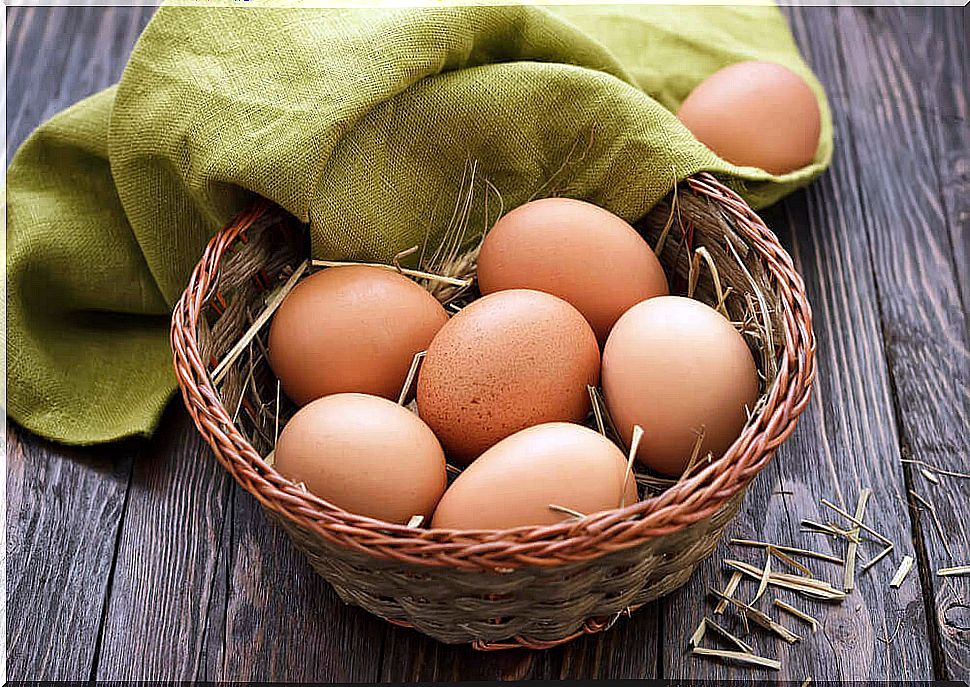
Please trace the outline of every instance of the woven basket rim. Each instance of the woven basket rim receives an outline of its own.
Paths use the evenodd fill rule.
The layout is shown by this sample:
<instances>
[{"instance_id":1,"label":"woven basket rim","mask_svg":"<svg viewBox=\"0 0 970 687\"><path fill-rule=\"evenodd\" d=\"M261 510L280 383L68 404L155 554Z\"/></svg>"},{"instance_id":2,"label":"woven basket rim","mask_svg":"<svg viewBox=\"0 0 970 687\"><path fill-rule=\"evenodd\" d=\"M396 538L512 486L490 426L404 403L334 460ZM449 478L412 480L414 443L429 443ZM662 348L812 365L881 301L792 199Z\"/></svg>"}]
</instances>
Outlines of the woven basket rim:
<instances>
[{"instance_id":1,"label":"woven basket rim","mask_svg":"<svg viewBox=\"0 0 970 687\"><path fill-rule=\"evenodd\" d=\"M760 256L778 293L785 342L778 359L778 372L769 389L763 410L719 459L668 489L623 508L608 510L554 525L521 527L504 530L455 530L410 528L350 513L298 487L268 465L233 422L221 399L199 350L198 322L217 281L220 263L228 248L273 206L261 199L242 212L210 240L173 312L171 334L175 372L188 411L218 459L263 506L333 542L382 558L429 566L487 569L561 565L586 560L636 545L647 539L672 533L712 515L744 487L769 462L778 446L790 435L810 396L815 373L815 341L804 283L778 239L740 196L704 171L685 180L691 190L714 201L735 221L740 234Z\"/></svg>"}]
</instances>

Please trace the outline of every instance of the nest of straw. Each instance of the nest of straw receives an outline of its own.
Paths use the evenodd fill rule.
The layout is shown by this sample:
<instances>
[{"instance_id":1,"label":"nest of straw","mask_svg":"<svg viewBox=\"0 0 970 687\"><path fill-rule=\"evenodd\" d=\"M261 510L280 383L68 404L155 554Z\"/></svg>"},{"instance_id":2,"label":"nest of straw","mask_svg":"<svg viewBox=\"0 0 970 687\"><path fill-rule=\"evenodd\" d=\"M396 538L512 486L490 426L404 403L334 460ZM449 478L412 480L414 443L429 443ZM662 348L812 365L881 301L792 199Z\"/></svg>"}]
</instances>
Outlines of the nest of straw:
<instances>
[{"instance_id":1,"label":"nest of straw","mask_svg":"<svg viewBox=\"0 0 970 687\"><path fill-rule=\"evenodd\" d=\"M472 232L468 230L476 180L473 172L458 200L443 239L432 253L424 242L415 267L406 267L403 261L420 251L418 246L405 250L388 263L301 259L281 243L261 268L267 275L276 274L276 285L254 303L242 297L226 300L226 309L213 308L206 352L217 361L213 378L226 406L234 409L232 418L270 464L278 433L298 408L281 393L279 383L268 366L267 352L268 322L289 291L302 279L321 269L354 264L367 264L400 272L421 284L453 314L481 296L476 286L477 256L488 227ZM698 299L720 311L744 337L758 365L762 394L755 406L748 409L749 424L759 416L778 370L776 333L782 331L772 304L775 300L762 261L751 258L752 249L733 232L725 216L711 213L711 205L694 194L675 191L635 227L654 249L664 268L673 293ZM714 455L700 455L701 435L692 454L687 459L685 472L676 480L652 473L638 462L631 464L641 496L657 494L692 474L699 466L712 463ZM612 439L626 455L630 451L614 426L599 388L590 387L591 411L585 424ZM239 270L227 268L220 292L240 287L232 276L249 272L244 262ZM423 351L416 356L399 398L406 399L418 372ZM488 192L498 192L486 182L484 216L489 221ZM450 480L463 470L458 463L447 464ZM702 241L698 238L716 236L720 229L722 241ZM241 261L254 259L250 253L239 253Z\"/></svg>"},{"instance_id":2,"label":"nest of straw","mask_svg":"<svg viewBox=\"0 0 970 687\"><path fill-rule=\"evenodd\" d=\"M562 524L502 531L450 532L384 523L341 510L287 480L272 468L273 449L281 428L295 411L268 365L266 338L271 314L298 280L335 262L312 264L306 230L280 211L261 202L232 222L207 247L173 316L172 338L176 371L190 415L224 467L273 514L341 597L398 624L414 627L445 642L471 642L479 648L546 647L610 627L617 617L684 584L695 566L715 548L723 528L736 512L745 488L791 431L807 400L814 375L814 339L802 282L776 238L742 200L708 174L689 178L635 226L659 255L673 292L694 297L723 312L748 342L761 377L761 394L737 442L721 457L694 455L680 479L667 479L635 466L641 501L595 515L565 512ZM502 212L499 192L472 172L452 212L444 241L434 247L416 246L384 266L412 276L454 313L479 296L474 281L478 248L486 230ZM591 387L592 411L586 422L626 448L613 428L599 390ZM492 201L481 227L471 227L473 192ZM461 467L448 468L453 478Z\"/></svg>"}]
</instances>

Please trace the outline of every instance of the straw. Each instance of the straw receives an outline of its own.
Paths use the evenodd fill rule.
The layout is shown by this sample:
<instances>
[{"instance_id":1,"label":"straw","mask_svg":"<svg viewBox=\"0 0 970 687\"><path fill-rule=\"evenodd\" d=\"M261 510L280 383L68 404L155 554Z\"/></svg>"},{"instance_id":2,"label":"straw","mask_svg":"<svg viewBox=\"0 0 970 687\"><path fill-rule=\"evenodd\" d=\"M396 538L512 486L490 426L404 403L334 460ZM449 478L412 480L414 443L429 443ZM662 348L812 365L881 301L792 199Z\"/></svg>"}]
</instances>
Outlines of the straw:
<instances>
[{"instance_id":1,"label":"straw","mask_svg":"<svg viewBox=\"0 0 970 687\"><path fill-rule=\"evenodd\" d=\"M816 599L840 601L846 597L845 591L837 589L826 583L812 578L802 577L780 573L771 573L768 578L768 584L798 592ZM730 560L725 560L724 564L749 576L754 579L761 579L763 571L740 561Z\"/></svg>"},{"instance_id":2,"label":"straw","mask_svg":"<svg viewBox=\"0 0 970 687\"><path fill-rule=\"evenodd\" d=\"M817 631L818 627L818 620L810 615L783 601L775 597L773 604L779 608L811 625L813 632Z\"/></svg>"},{"instance_id":3,"label":"straw","mask_svg":"<svg viewBox=\"0 0 970 687\"><path fill-rule=\"evenodd\" d=\"M833 510L840 515L841 515L861 529L871 534L884 543L888 545L893 543L888 538L866 525L857 518L849 514L845 511L825 499L821 499L820 503Z\"/></svg>"},{"instance_id":4,"label":"straw","mask_svg":"<svg viewBox=\"0 0 970 687\"><path fill-rule=\"evenodd\" d=\"M749 604L743 602L732 597L724 597L720 592L713 588L709 588L709 593L719 598L726 599L742 613L742 617L749 618L764 628L776 634L789 643L799 642L801 638L787 628L771 619L767 614Z\"/></svg>"},{"instance_id":5,"label":"straw","mask_svg":"<svg viewBox=\"0 0 970 687\"><path fill-rule=\"evenodd\" d=\"M708 625L707 617L703 618L695 631L688 641L690 647L697 647L705 635Z\"/></svg>"},{"instance_id":6,"label":"straw","mask_svg":"<svg viewBox=\"0 0 970 687\"><path fill-rule=\"evenodd\" d=\"M752 665L756 665L774 670L780 670L781 664L779 661L744 652L730 651L698 647L694 647L691 652L697 655L724 659Z\"/></svg>"},{"instance_id":7,"label":"straw","mask_svg":"<svg viewBox=\"0 0 970 687\"><path fill-rule=\"evenodd\" d=\"M767 590L771 573L771 553L772 549L768 547L762 575L759 581L759 585L755 595L751 602L752 604L759 600L766 590Z\"/></svg>"},{"instance_id":8,"label":"straw","mask_svg":"<svg viewBox=\"0 0 970 687\"><path fill-rule=\"evenodd\" d=\"M707 265L711 273L717 299L715 309L725 317L731 319L723 305L726 297L716 264L707 248L699 245L694 252L694 256L689 265L687 294L688 298L693 298L700 274L700 265L702 258Z\"/></svg>"},{"instance_id":9,"label":"straw","mask_svg":"<svg viewBox=\"0 0 970 687\"><path fill-rule=\"evenodd\" d=\"M873 566L880 560L894 550L894 546L890 544L882 550L882 551L869 561L863 565L860 572L865 572Z\"/></svg>"},{"instance_id":10,"label":"straw","mask_svg":"<svg viewBox=\"0 0 970 687\"><path fill-rule=\"evenodd\" d=\"M922 460L912 459L901 459L901 463L915 464L920 466L937 474L958 478L966 479L970 479L970 474L946 470Z\"/></svg>"},{"instance_id":11,"label":"straw","mask_svg":"<svg viewBox=\"0 0 970 687\"><path fill-rule=\"evenodd\" d=\"M643 428L639 425L634 425L628 459L621 488L619 507L621 508L625 507L626 488L632 473L633 463L644 433Z\"/></svg>"},{"instance_id":12,"label":"straw","mask_svg":"<svg viewBox=\"0 0 970 687\"><path fill-rule=\"evenodd\" d=\"M767 549L768 553L783 562L791 568L800 572L806 577L813 578L814 575L809 568L799 563L787 555L773 547Z\"/></svg>"},{"instance_id":13,"label":"straw","mask_svg":"<svg viewBox=\"0 0 970 687\"><path fill-rule=\"evenodd\" d=\"M705 618L706 626L713 630L732 643L744 652L753 654L754 652L752 647L730 632L716 623L712 620Z\"/></svg>"},{"instance_id":14,"label":"straw","mask_svg":"<svg viewBox=\"0 0 970 687\"><path fill-rule=\"evenodd\" d=\"M584 518L586 516L583 513L567 507L555 504L549 504L548 508L553 511L565 514L578 519Z\"/></svg>"},{"instance_id":15,"label":"straw","mask_svg":"<svg viewBox=\"0 0 970 687\"><path fill-rule=\"evenodd\" d=\"M894 588L899 588L912 568L914 563L914 557L906 555L903 559L893 578L890 582L890 586Z\"/></svg>"},{"instance_id":16,"label":"straw","mask_svg":"<svg viewBox=\"0 0 970 687\"><path fill-rule=\"evenodd\" d=\"M373 267L396 272L407 276L439 282L450 285L463 287L471 285L474 280L466 279L460 279L414 269L404 268L391 264L379 263L371 263L355 261L347 261L321 260L315 259L310 262L315 267L325 267L362 266Z\"/></svg>"},{"instance_id":17,"label":"straw","mask_svg":"<svg viewBox=\"0 0 970 687\"><path fill-rule=\"evenodd\" d=\"M855 582L855 573L857 553L859 541L858 534L856 530L856 538L850 541L848 545L846 557L843 588L848 592L853 590ZM872 493L872 489L864 488L860 492L855 513L855 520L861 522L864 516L868 500Z\"/></svg>"},{"instance_id":18,"label":"straw","mask_svg":"<svg viewBox=\"0 0 970 687\"><path fill-rule=\"evenodd\" d=\"M273 315L288 294L296 285L308 267L306 260L295 269L293 273L267 304L265 308L245 332L213 370L210 374L213 385L218 385L231 365L245 349L263 326Z\"/></svg>"},{"instance_id":19,"label":"straw","mask_svg":"<svg viewBox=\"0 0 970 687\"><path fill-rule=\"evenodd\" d=\"M398 405L404 405L416 379L421 362L426 355L427 351L420 351L414 355L404 382L397 400Z\"/></svg>"},{"instance_id":20,"label":"straw","mask_svg":"<svg viewBox=\"0 0 970 687\"><path fill-rule=\"evenodd\" d=\"M718 615L722 614L729 604L729 600L736 591L743 577L743 575L739 572L733 572L731 577L728 583L725 587L722 593L723 597L714 609L714 614Z\"/></svg>"},{"instance_id":21,"label":"straw","mask_svg":"<svg viewBox=\"0 0 970 687\"><path fill-rule=\"evenodd\" d=\"M944 531L941 521L940 521L934 504L911 489L908 492L929 510L937 532L948 555L951 560L953 559L953 554L947 537Z\"/></svg>"},{"instance_id":22,"label":"straw","mask_svg":"<svg viewBox=\"0 0 970 687\"><path fill-rule=\"evenodd\" d=\"M600 405L596 388L591 385L587 385L587 390L591 400L591 406L598 432L603 436L607 436L603 412Z\"/></svg>"},{"instance_id":23,"label":"straw","mask_svg":"<svg viewBox=\"0 0 970 687\"><path fill-rule=\"evenodd\" d=\"M733 545L764 548L773 548L778 552L814 558L836 564L842 565L843 561L837 557L809 550L786 546L781 546L753 540L739 539L732 538L728 542Z\"/></svg>"}]
</instances>

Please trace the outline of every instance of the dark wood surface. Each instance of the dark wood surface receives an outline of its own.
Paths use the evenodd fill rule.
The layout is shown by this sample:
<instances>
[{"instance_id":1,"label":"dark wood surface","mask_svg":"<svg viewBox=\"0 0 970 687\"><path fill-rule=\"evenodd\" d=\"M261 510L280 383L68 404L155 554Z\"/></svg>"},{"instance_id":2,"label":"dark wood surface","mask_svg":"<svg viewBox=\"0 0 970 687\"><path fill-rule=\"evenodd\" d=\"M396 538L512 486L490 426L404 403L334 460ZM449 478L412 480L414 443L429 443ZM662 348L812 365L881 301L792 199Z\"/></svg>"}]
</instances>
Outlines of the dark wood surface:
<instances>
[{"instance_id":1,"label":"dark wood surface","mask_svg":"<svg viewBox=\"0 0 970 687\"><path fill-rule=\"evenodd\" d=\"M861 487L874 489L865 519L898 544L893 555L859 577L855 590L842 605L832 606L769 592L814 614L822 623L815 635L790 616L782 620L807 638L793 647L755 632L751 640L759 652L782 659L781 674L713 663L684 653L685 642L709 608L704 589L727 582L720 560L730 556L761 565L760 553L723 544L683 589L618 622L611 631L544 652L477 653L467 647L448 647L342 604L256 504L214 462L179 403L174 401L154 438L83 450L53 445L7 423L7 673L11 679L381 681L573 678L770 678L805 680L970 678L970 578L939 578L936 569L970 561L970 481L943 477L935 485L905 459L918 459L952 470L970 473L970 161L968 9L786 8L799 45L828 90L836 125L834 165L817 183L764 213L804 274L815 315L820 370L815 396L795 434L754 484L727 535L803 545L841 555L841 544L798 530L800 518L830 519L818 501L825 497L852 511ZM115 81L152 8L8 8L7 13L7 159L35 126L57 111ZM903 555L914 555L918 565L898 591L887 585ZM946 544L929 512L907 496L911 489L935 505ZM841 569L824 563L810 566L821 576L840 584ZM866 560L878 551L867 544L859 549Z\"/></svg>"}]
</instances>

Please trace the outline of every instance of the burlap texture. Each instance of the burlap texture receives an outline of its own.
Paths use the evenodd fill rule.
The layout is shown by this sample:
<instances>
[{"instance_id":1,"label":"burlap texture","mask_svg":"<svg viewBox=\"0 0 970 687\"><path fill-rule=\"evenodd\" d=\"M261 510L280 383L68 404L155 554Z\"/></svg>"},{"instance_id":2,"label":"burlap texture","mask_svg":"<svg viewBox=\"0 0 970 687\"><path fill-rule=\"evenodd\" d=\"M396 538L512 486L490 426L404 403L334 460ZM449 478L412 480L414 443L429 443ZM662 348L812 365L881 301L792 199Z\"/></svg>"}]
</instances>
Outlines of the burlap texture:
<instances>
[{"instance_id":1,"label":"burlap texture","mask_svg":"<svg viewBox=\"0 0 970 687\"><path fill-rule=\"evenodd\" d=\"M163 6L141 36L119 85L86 99L41 125L17 153L8 171L8 413L31 431L65 442L91 443L151 432L175 386L168 343L168 314L208 237L257 195L270 199L310 225L314 256L386 260L405 247L440 240L470 169L494 186L492 210L500 193L506 209L548 190L597 203L632 221L644 215L680 179L704 169L729 182L755 207L767 205L821 173L832 155L831 119L822 89L799 55L783 17L775 7L630 6L617 7L453 7L360 10ZM724 65L749 58L779 62L802 74L817 92L824 122L814 164L783 177L726 163L695 140L671 113L698 82ZM470 232L487 222L482 186L468 213Z\"/></svg>"}]
</instances>

